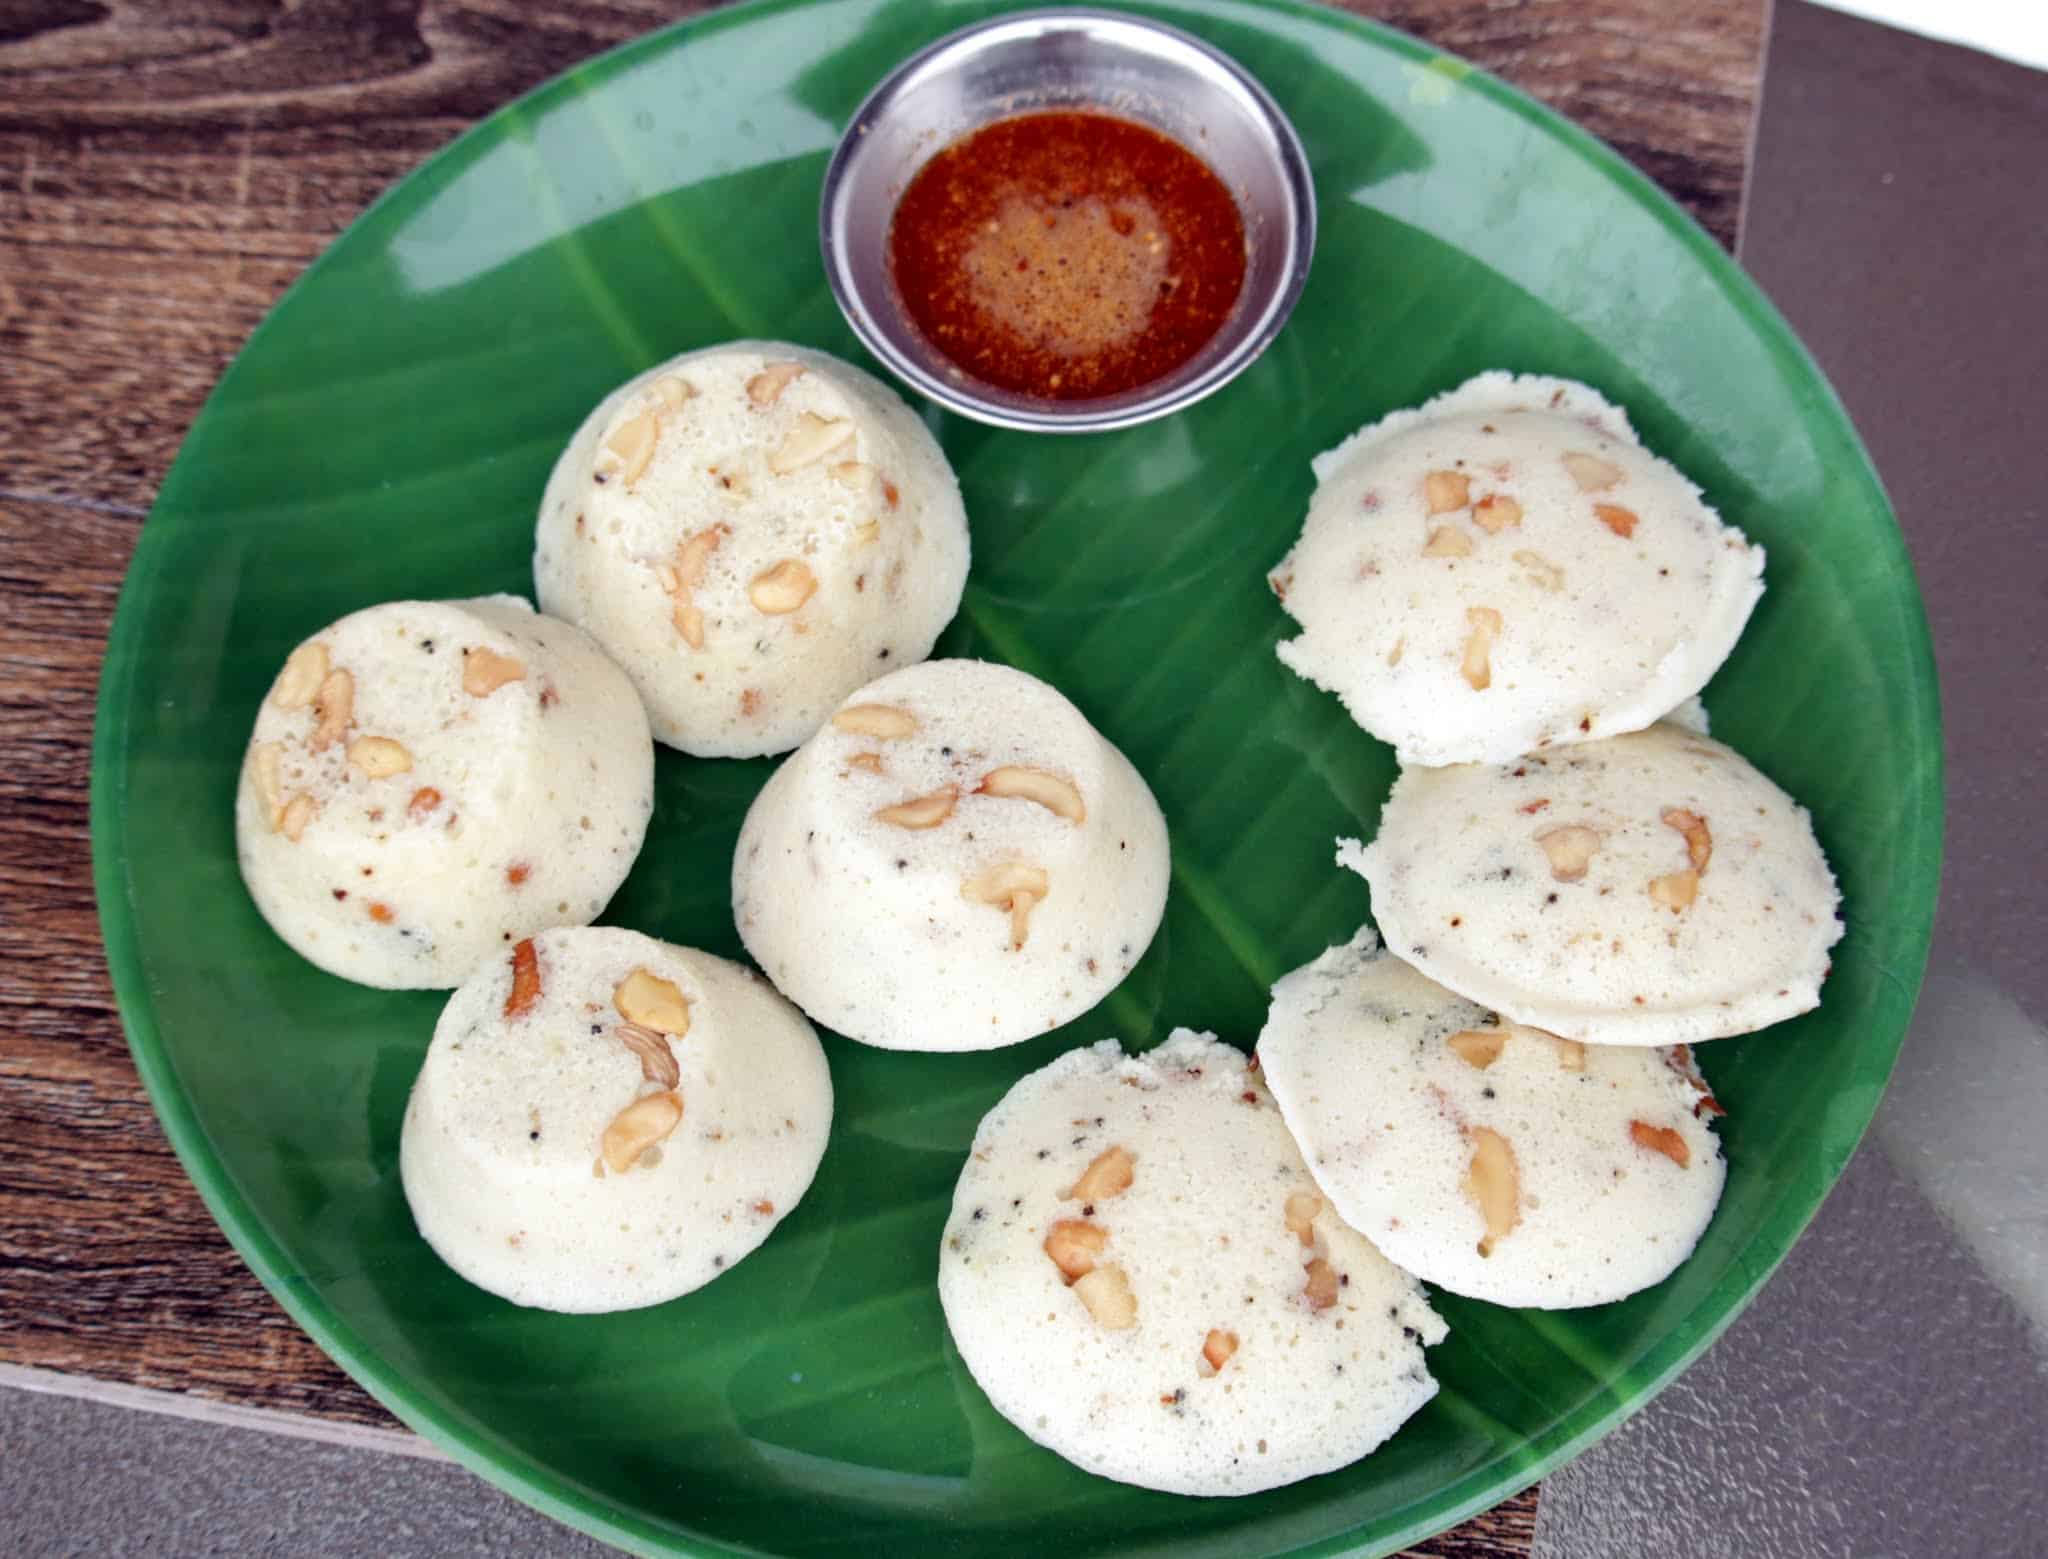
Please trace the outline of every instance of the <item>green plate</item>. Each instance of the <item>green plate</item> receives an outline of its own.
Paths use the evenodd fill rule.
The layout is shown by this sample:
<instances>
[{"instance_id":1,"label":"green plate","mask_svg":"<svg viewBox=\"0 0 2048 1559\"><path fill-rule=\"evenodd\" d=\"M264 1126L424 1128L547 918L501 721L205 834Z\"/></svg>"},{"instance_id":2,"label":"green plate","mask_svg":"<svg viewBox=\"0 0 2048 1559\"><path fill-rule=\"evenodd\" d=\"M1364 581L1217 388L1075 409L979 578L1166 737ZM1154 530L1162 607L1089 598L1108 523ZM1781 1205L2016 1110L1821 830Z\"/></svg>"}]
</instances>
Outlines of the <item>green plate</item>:
<instances>
[{"instance_id":1,"label":"green plate","mask_svg":"<svg viewBox=\"0 0 2048 1559\"><path fill-rule=\"evenodd\" d=\"M1174 832L1174 888L1157 944L1101 1009L1029 1045L961 1058L880 1053L827 1036L838 1120L814 1189L760 1252L704 1290L644 1313L579 1318L520 1311L455 1279L415 1236L396 1172L400 1112L442 998L358 989L302 964L265 928L237 879L230 800L253 713L287 648L340 614L383 599L528 590L532 520L551 459L587 409L615 382L672 353L740 335L780 336L861 359L825 288L814 239L820 177L838 130L871 84L905 53L995 7L924 0L770 0L656 35L586 66L494 116L406 181L340 239L259 329L200 417L143 532L111 639L99 713L92 803L97 883L112 972L138 1067L183 1163L245 1260L312 1336L381 1401L480 1473L561 1519L644 1552L857 1550L889 1542L940 1552L1383 1553L1505 1497L1615 1425L1715 1337L1779 1262L1845 1163L1876 1105L1915 998L1936 890L1940 823L1939 723L1928 639L1912 575L1880 487L1835 396L1776 314L1714 244L1613 153L1491 79L1346 15L1272 2L1136 6L1229 50L1277 93L1310 150L1324 225L1313 275L1289 330L1240 381L1176 419L1098 438L1035 438L929 414L964 482L976 553L963 607L938 652L1005 660L1060 686L1148 776ZM949 1345L933 1285L943 1213L973 1126L1011 1080L1107 1033L1143 1047L1181 1023L1251 1042L1272 981L1363 921L1365 885L1332 865L1333 836L1373 832L1392 758L1271 654L1287 627L1262 578L1295 536L1311 486L1307 460L1364 421L1493 367L1576 376L1599 386L1769 552L1768 595L1708 697L1717 730L1809 806L1844 888L1848 925L1820 1011L1766 1034L1705 1047L1730 1167L1725 1200L1695 1256L1658 1289L1592 1312L1539 1315L1445 1297L1438 1398L1378 1453L1348 1470L1241 1501L1175 1499L1089 1477L1034 1446L990 1410ZM661 754L648 849L606 919L738 957L726 886L733 837L770 765Z\"/></svg>"}]
</instances>

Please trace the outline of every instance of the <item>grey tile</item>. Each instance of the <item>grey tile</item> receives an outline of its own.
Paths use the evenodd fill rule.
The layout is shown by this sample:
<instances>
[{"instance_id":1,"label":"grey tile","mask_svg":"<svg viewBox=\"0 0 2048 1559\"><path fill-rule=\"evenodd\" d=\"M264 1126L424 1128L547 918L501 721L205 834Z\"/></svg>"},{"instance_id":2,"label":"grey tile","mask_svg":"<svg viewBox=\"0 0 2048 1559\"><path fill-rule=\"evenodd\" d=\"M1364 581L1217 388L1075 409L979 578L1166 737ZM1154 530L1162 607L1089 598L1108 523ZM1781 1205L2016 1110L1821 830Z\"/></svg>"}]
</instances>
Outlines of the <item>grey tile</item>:
<instances>
[{"instance_id":1,"label":"grey tile","mask_svg":"<svg viewBox=\"0 0 2048 1559\"><path fill-rule=\"evenodd\" d=\"M1942 683L1948 766L1948 847L1930 978L1876 1127L1812 1226L1757 1301L1702 1361L1639 1416L1545 1484L1533 1559L1774 1559L2040 1555L2048 1545L2048 1143L2038 1126L2048 1095L2047 833L2037 825L2039 776L2048 768L2048 682L2041 624L2048 573L2048 511L2042 504L2040 355L2048 248L2027 203L2048 163L2048 75L1789 0L1775 7L1742 255L1833 379L1886 480L1922 582Z\"/></svg>"},{"instance_id":2,"label":"grey tile","mask_svg":"<svg viewBox=\"0 0 2048 1559\"><path fill-rule=\"evenodd\" d=\"M1921 582L1940 675L1948 773L1946 861L1936 946L1987 976L2040 1019L2048 1018L2048 963L2039 955L2048 927L2048 833L2039 826L2039 783L2048 766L2048 659L2048 484L2044 484L2042 348L2048 327L2048 234L2038 209L2048 170L2048 74L1805 4L1784 0L1775 9L1740 256L1828 372L1871 452L1892 500Z\"/></svg>"},{"instance_id":3,"label":"grey tile","mask_svg":"<svg viewBox=\"0 0 2048 1559\"><path fill-rule=\"evenodd\" d=\"M1632 1421L1544 1484L1531 1559L1837 1559L1922 1559L1936 1555L2003 1556L2041 1553L2048 1542L2048 1376L2030 1360L2026 1320L1950 1234L1925 1198L1873 1141L1859 1154L1804 1239L1761 1295L1707 1356Z\"/></svg>"},{"instance_id":4,"label":"grey tile","mask_svg":"<svg viewBox=\"0 0 2048 1559\"><path fill-rule=\"evenodd\" d=\"M525 1554L540 1559L590 1559L611 1550L529 1509L452 1463L389 1454L10 1388L0 1388L0 1553L38 1559L48 1556L148 1556L152 1559L317 1555L324 1559L447 1559Z\"/></svg>"}]
</instances>

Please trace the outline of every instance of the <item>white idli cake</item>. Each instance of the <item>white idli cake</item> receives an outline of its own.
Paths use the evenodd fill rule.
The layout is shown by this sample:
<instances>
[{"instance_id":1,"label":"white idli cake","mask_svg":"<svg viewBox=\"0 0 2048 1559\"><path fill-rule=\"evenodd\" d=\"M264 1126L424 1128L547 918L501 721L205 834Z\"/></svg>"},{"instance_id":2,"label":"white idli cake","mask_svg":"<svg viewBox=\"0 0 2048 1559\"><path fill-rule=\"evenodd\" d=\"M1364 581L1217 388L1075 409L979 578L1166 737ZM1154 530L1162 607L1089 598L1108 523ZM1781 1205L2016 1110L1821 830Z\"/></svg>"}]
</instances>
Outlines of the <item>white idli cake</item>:
<instances>
[{"instance_id":1,"label":"white idli cake","mask_svg":"<svg viewBox=\"0 0 2048 1559\"><path fill-rule=\"evenodd\" d=\"M1561 1308L1607 1303L1662 1281L1691 1253L1717 1206L1726 1170L1706 1115L1720 1112L1682 1050L1589 1046L1509 1022L1453 994L1381 948L1369 930L1278 982L1256 1051L1268 1084L1322 1192L1386 1257L1426 1281L1466 1296L1514 1306Z\"/></svg>"},{"instance_id":2,"label":"white idli cake","mask_svg":"<svg viewBox=\"0 0 2048 1559\"><path fill-rule=\"evenodd\" d=\"M1419 1286L1337 1216L1315 1185L1267 1090L1242 1053L1207 1036L1179 1030L1150 1054L1127 1059L1114 1040L1070 1052L1018 1082L980 1124L956 1190L939 1260L939 1297L960 1355L996 1410L1027 1435L1085 1470L1138 1486L1191 1495L1247 1495L1343 1467L1375 1449L1437 1392L1422 1351L1447 1333Z\"/></svg>"},{"instance_id":3,"label":"white idli cake","mask_svg":"<svg viewBox=\"0 0 2048 1559\"><path fill-rule=\"evenodd\" d=\"M463 601L386 603L347 616L294 649L260 708L238 782L236 828L241 873L261 914L294 950L332 974L382 988L451 987L465 979L483 958L542 928L587 923L599 914L627 874L642 844L652 807L653 751L644 712L626 677L580 632L507 595Z\"/></svg>"},{"instance_id":4,"label":"white idli cake","mask_svg":"<svg viewBox=\"0 0 2048 1559\"><path fill-rule=\"evenodd\" d=\"M743 341L681 356L629 381L592 411L558 460L545 492L536 533L535 580L541 608L581 625L623 666L646 702L656 740L699 756L752 756L782 751L801 743L848 693L879 674L923 659L958 606L970 548L958 484L933 436L895 394L871 376L826 355L782 343Z\"/></svg>"},{"instance_id":5,"label":"white idli cake","mask_svg":"<svg viewBox=\"0 0 2048 1559\"><path fill-rule=\"evenodd\" d=\"M892 1049L962 1051L1020 1042L1075 1018L1113 990L1143 954L1161 919L1171 869L1164 820L1147 786L1127 760L1056 690L1021 672L981 661L934 661L893 673L860 690L768 781L741 829L733 867L733 912L746 947L779 987L818 1022L864 1043Z\"/></svg>"},{"instance_id":6,"label":"white idli cake","mask_svg":"<svg viewBox=\"0 0 2048 1559\"><path fill-rule=\"evenodd\" d=\"M1693 483L1640 445L1623 412L1583 384L1497 372L1485 374L1415 410L1396 411L1314 461L1318 484L1301 538L1269 579L1302 634L1277 646L1284 664L1340 699L1356 721L1411 765L1503 760L1528 751L1641 729L1698 692L1731 650L1762 591L1763 552L1708 508Z\"/></svg>"},{"instance_id":7,"label":"white idli cake","mask_svg":"<svg viewBox=\"0 0 2048 1559\"><path fill-rule=\"evenodd\" d=\"M832 1119L832 1088L822 1048L803 1016L748 969L615 927L546 931L494 957L453 993L439 1021L404 1116L400 1156L404 1188L419 1230L442 1259L466 1280L518 1304L566 1312L610 1311L658 1303L701 1287L759 1246L805 1194L823 1153Z\"/></svg>"},{"instance_id":8,"label":"white idli cake","mask_svg":"<svg viewBox=\"0 0 2048 1559\"><path fill-rule=\"evenodd\" d=\"M1715 740L1661 723L1638 733L1493 764L1404 769L1393 788L1371 847L1340 839L1337 861L1363 874L1371 887L1374 918L1389 947L1449 989L1522 1023L1601 1045L1667 1045L1747 1033L1816 1007L1831 948L1842 934L1836 885L1805 810L1737 754Z\"/></svg>"}]
</instances>

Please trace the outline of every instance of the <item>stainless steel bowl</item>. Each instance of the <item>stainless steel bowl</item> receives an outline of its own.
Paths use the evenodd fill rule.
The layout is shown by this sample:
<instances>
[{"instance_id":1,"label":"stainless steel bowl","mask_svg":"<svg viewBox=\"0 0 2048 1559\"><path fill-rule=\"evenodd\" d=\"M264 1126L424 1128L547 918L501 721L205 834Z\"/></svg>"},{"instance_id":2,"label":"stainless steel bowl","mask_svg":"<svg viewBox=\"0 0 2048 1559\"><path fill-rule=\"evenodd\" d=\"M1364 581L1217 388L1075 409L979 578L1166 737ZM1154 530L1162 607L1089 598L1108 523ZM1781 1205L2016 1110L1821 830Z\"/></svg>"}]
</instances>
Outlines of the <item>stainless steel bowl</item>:
<instances>
[{"instance_id":1,"label":"stainless steel bowl","mask_svg":"<svg viewBox=\"0 0 2048 1559\"><path fill-rule=\"evenodd\" d=\"M821 240L827 276L840 307L869 350L898 375L935 401L987 424L1049 432L1093 432L1125 427L1171 414L1220 388L1250 364L1280 331L1305 281L1314 245L1315 205L1305 154L1291 124L1261 85L1230 58L1180 30L1118 12L1077 7L1014 13L954 32L907 60L877 86L854 116L827 169L821 207ZM1196 356L1169 375L1123 394L1090 400L1054 401L1018 394L978 381L925 341L907 317L895 290L887 251L894 207L914 175L941 147L993 120L1032 110L1092 108L1146 123L1201 155L1235 195L1248 235L1248 266L1238 305L1217 334Z\"/></svg>"}]
</instances>

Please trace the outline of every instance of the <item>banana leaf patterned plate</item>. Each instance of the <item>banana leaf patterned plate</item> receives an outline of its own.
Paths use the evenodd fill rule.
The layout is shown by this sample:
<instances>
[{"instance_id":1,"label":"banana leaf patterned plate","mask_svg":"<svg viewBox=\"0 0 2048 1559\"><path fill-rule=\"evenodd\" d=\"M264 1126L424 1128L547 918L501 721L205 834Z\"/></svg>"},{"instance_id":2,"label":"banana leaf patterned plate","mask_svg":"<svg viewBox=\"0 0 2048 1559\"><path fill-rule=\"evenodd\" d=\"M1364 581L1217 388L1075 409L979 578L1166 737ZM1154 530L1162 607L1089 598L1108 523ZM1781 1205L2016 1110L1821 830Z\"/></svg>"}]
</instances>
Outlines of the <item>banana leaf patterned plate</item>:
<instances>
[{"instance_id":1,"label":"banana leaf patterned plate","mask_svg":"<svg viewBox=\"0 0 2048 1559\"><path fill-rule=\"evenodd\" d=\"M1385 1553L1499 1500L1610 1429L1712 1340L1773 1270L1845 1164L1876 1104L1910 1013L1926 950L1940 856L1940 739L1931 657L1915 583L1882 491L1835 396L1778 316L1712 242L1612 152L1483 74L1345 15L1272 0L1133 5L1227 49L1278 95L1311 152L1323 227L1308 290L1276 346L1228 389L1173 419L1101 437L1037 438L928 413L964 483L976 550L963 607L938 652L1004 660L1057 684L1148 776L1173 829L1173 891L1157 944L1100 1009L1026 1046L960 1057L880 1053L827 1036L838 1118L815 1188L761 1251L699 1293L641 1313L582 1318L521 1311L457 1280L415 1236L396 1172L400 1114L442 997L363 990L314 971L269 934L237 880L230 799L252 715L286 649L334 617L381 599L528 590L532 519L551 459L589 406L618 380L676 351L742 335L783 337L861 359L825 287L814 238L820 177L837 133L870 85L908 51L999 6L926 0L764 0L646 38L509 105L399 185L308 271L221 380L145 526L112 635L99 708L93 800L96 877L110 961L137 1065L183 1162L242 1256L313 1337L396 1414L535 1507L644 1553L837 1552L890 1544L936 1553ZM1574 376L1597 385L1769 552L1767 597L1707 698L1716 730L1808 805L1844 887L1847 925L1821 1010L1771 1032L1703 1047L1731 1167L1724 1202L1698 1252L1667 1282L1626 1302L1575 1314L1524 1313L1446 1297L1439 1397L1383 1449L1348 1470L1242 1501L1176 1499L1091 1478L1034 1446L991 1411L949 1345L933 1283L943 1214L974 1124L1011 1081L1070 1046L1111 1035L1144 1047L1183 1023L1250 1044L1271 982L1368 918L1365 885L1331 863L1336 834L1371 834L1394 770L1390 754L1272 656L1288 626L1263 581L1305 513L1309 459L1358 425L1493 366ZM661 754L647 850L605 919L737 957L727 877L738 821L772 766Z\"/></svg>"}]
</instances>

